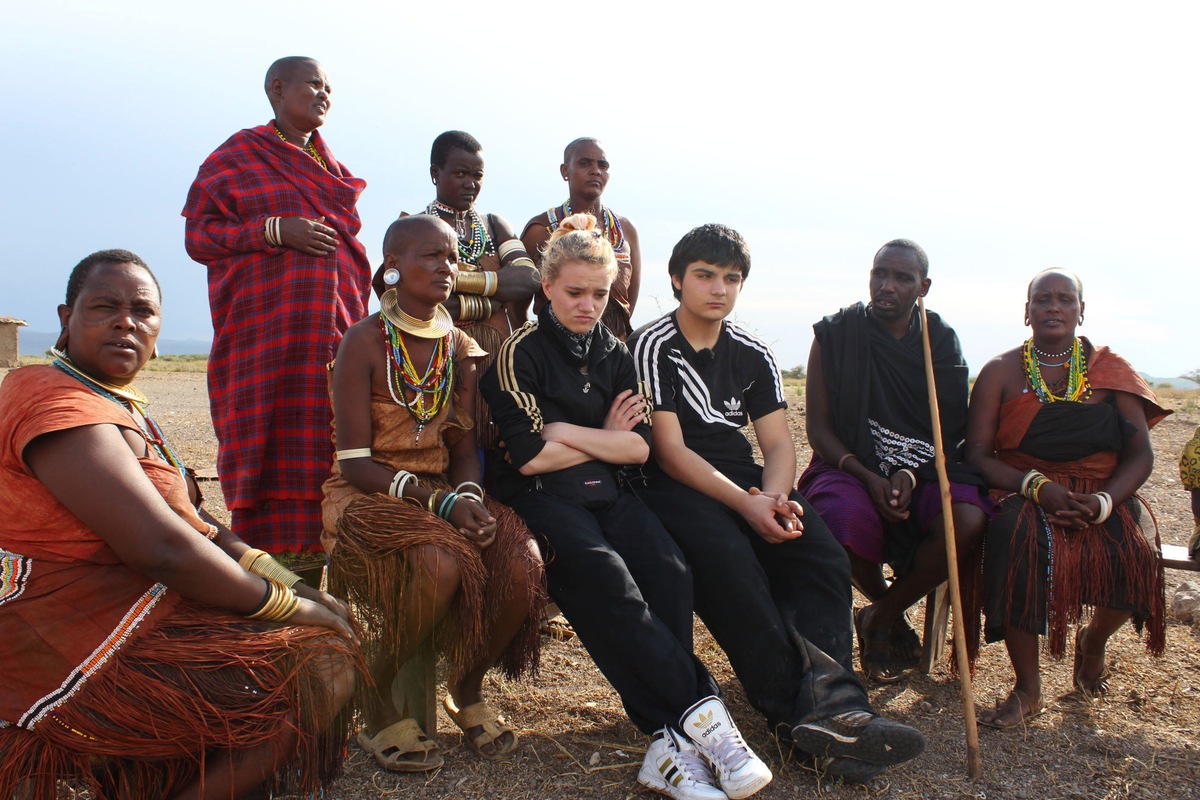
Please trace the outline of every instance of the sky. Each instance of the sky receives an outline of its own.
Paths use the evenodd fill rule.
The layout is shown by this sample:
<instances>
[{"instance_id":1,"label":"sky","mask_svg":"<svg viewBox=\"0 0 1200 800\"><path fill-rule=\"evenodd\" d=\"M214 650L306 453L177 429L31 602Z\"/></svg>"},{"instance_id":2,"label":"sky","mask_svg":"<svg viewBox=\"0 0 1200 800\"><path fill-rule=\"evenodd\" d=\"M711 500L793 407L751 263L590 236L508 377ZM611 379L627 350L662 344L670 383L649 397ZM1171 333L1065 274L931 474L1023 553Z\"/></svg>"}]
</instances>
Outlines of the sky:
<instances>
[{"instance_id":1,"label":"sky","mask_svg":"<svg viewBox=\"0 0 1200 800\"><path fill-rule=\"evenodd\" d=\"M913 238L930 254L930 307L956 328L973 375L991 357L1024 341L1023 305L1028 279L1050 265L1077 271L1085 283L1085 336L1126 356L1143 372L1164 378L1200 367L1196 330L1200 253L1194 242L1200 211L1200 104L1195 101L1200 54L1193 37L1200 11L1184 3L672 3L311 3L16 2L0 0L0 66L6 79L5 176L0 185L0 315L22 317L33 331L53 331L69 271L85 254L110 246L134 250L153 267L164 289L163 339L211 338L204 268L189 260L183 246L182 204L201 161L233 132L271 119L262 81L268 64L282 55L307 55L323 62L335 91L323 135L340 161L369 184L359 203L363 243L377 265L383 232L400 211L419 211L433 198L427 159L432 138L446 129L465 129L482 141L487 168L478 207L505 217L519 230L529 218L566 198L558 168L565 143L584 134L601 138L613 168L604 201L638 226L644 273L635 326L674 308L665 266L674 242L695 225L720 221L744 233L753 262L734 319L772 344L782 368L805 364L816 320L866 296L872 254L890 238Z\"/></svg>"}]
</instances>

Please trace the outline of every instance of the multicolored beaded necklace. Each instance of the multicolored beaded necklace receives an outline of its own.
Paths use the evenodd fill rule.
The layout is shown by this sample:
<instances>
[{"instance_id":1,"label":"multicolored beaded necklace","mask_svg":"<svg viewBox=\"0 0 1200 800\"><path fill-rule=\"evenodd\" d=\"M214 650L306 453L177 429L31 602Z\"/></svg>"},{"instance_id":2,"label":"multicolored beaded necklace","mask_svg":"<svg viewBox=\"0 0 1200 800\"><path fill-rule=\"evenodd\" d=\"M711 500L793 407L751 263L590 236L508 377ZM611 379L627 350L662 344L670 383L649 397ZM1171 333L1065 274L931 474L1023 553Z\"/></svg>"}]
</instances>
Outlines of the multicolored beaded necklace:
<instances>
[{"instance_id":1,"label":"multicolored beaded necklace","mask_svg":"<svg viewBox=\"0 0 1200 800\"><path fill-rule=\"evenodd\" d=\"M160 426L144 411L144 405L148 404L148 400L143 393L131 386L117 387L97 381L75 366L65 354L52 348L51 353L55 356L52 365L81 382L91 390L122 407L132 410L137 418L149 444L153 446L162 459L173 466L186 478L186 467L170 447Z\"/></svg>"},{"instance_id":2,"label":"multicolored beaded necklace","mask_svg":"<svg viewBox=\"0 0 1200 800\"><path fill-rule=\"evenodd\" d=\"M625 241L623 230L618 217L606 206L601 205L601 214L603 225L603 232L616 251L621 250ZM562 206L550 210L552 228L557 228L559 222L573 214L569 198Z\"/></svg>"},{"instance_id":3,"label":"multicolored beaded necklace","mask_svg":"<svg viewBox=\"0 0 1200 800\"><path fill-rule=\"evenodd\" d=\"M494 252L494 245L488 236L486 227L481 216L473 206L465 211L461 211L435 200L426 207L426 213L438 217L440 212L453 217L458 238L459 258L460 262L466 262L475 266L479 258L486 253L490 254Z\"/></svg>"},{"instance_id":4,"label":"multicolored beaded necklace","mask_svg":"<svg viewBox=\"0 0 1200 800\"><path fill-rule=\"evenodd\" d=\"M1082 350L1081 340L1076 336L1069 352L1069 360L1057 366L1068 366L1068 372L1065 392L1061 395L1054 394L1041 374L1040 359L1042 355L1049 357L1063 357L1067 354L1041 354L1034 345L1032 337L1023 344L1022 353L1026 377L1030 387L1037 395L1042 403L1064 401L1081 402L1090 396L1091 388L1087 378L1087 366Z\"/></svg>"},{"instance_id":5,"label":"multicolored beaded necklace","mask_svg":"<svg viewBox=\"0 0 1200 800\"><path fill-rule=\"evenodd\" d=\"M416 368L406 348L401 330L385 316L380 314L381 327L389 353L387 361L387 383L393 400L407 410L417 425L415 442L419 443L424 427L441 412L449 398L453 387L453 365L454 349L450 333L437 340L423 376L418 376ZM409 391L415 392L415 397L411 402L406 399Z\"/></svg>"},{"instance_id":6,"label":"multicolored beaded necklace","mask_svg":"<svg viewBox=\"0 0 1200 800\"><path fill-rule=\"evenodd\" d=\"M305 146L301 149L313 158L320 166L328 171L328 164L321 154L317 150L314 145L310 136ZM281 140L285 142L290 142L287 138L273 122L272 127Z\"/></svg>"}]
</instances>

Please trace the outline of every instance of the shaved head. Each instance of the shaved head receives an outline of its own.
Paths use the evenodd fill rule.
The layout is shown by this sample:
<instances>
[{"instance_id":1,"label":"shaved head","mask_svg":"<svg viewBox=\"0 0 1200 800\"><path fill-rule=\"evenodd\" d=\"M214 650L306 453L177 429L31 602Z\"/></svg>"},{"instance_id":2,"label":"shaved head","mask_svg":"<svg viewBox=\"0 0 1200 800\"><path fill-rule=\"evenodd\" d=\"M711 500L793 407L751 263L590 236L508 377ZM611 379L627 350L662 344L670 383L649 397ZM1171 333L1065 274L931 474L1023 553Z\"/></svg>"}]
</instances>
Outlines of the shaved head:
<instances>
[{"instance_id":1,"label":"shaved head","mask_svg":"<svg viewBox=\"0 0 1200 800\"><path fill-rule=\"evenodd\" d=\"M439 218L428 214L419 214L399 218L390 225L385 234L383 244L383 255L400 255L404 244L412 234L427 227L433 227L442 228L453 234L453 229Z\"/></svg>"},{"instance_id":2,"label":"shaved head","mask_svg":"<svg viewBox=\"0 0 1200 800\"><path fill-rule=\"evenodd\" d=\"M564 150L563 160L564 164L569 164L574 153L579 147L585 144L593 144L602 149L603 148L599 140L593 137L580 137L569 143Z\"/></svg>"},{"instance_id":3,"label":"shaved head","mask_svg":"<svg viewBox=\"0 0 1200 800\"><path fill-rule=\"evenodd\" d=\"M1052 275L1060 275L1065 277L1074 282L1077 290L1078 299L1082 301L1083 297L1083 287L1081 279L1074 273L1065 269L1055 267L1051 267L1043 270L1035 275L1028 285L1027 292L1027 299L1032 298L1032 291L1035 285L1043 278Z\"/></svg>"},{"instance_id":4,"label":"shaved head","mask_svg":"<svg viewBox=\"0 0 1200 800\"><path fill-rule=\"evenodd\" d=\"M264 89L269 95L271 83L277 79L287 82L292 76L298 66L310 64L320 65L317 60L309 57L295 56L281 58L272 63L267 72L264 83Z\"/></svg>"}]
</instances>

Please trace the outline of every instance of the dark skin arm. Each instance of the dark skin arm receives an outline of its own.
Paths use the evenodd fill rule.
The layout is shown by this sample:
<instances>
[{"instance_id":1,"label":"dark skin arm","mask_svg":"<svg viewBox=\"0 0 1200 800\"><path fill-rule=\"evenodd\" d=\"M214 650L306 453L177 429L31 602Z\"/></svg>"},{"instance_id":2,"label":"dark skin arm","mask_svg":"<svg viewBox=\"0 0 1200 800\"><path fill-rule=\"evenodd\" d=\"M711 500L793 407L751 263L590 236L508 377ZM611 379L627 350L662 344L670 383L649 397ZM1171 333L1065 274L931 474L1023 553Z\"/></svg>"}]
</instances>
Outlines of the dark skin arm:
<instances>
[{"instance_id":1,"label":"dark skin arm","mask_svg":"<svg viewBox=\"0 0 1200 800\"><path fill-rule=\"evenodd\" d=\"M640 246L638 232L632 223L625 217L620 217L622 230L630 249L630 258L631 268L630 281L628 289L628 297L631 315L636 308L640 290L641 264Z\"/></svg>"},{"instance_id":2,"label":"dark skin arm","mask_svg":"<svg viewBox=\"0 0 1200 800\"><path fill-rule=\"evenodd\" d=\"M371 447L371 428L370 401L373 383L381 393L387 393L385 360L388 356L378 329L378 315L373 315L351 327L342 339L333 373L333 401L338 450ZM469 498L460 498L453 507L449 521L463 536L481 548L488 546L495 536L496 520L483 506ZM387 494L395 474L392 470L368 457L340 461L341 472L348 481L365 493ZM480 482L481 477L474 430L466 432L450 451L449 481L455 486L464 481ZM467 416L473 416L477 393L477 379L474 361L467 363L462 370L455 390ZM424 506L433 490L410 481L405 488L403 497L412 499ZM419 362L423 355L414 353ZM398 407L396 413L407 413Z\"/></svg>"},{"instance_id":3,"label":"dark skin arm","mask_svg":"<svg viewBox=\"0 0 1200 800\"><path fill-rule=\"evenodd\" d=\"M546 217L544 213L536 216L527 224L521 238L525 248L536 265L540 267L542 258L542 249L549 239L551 232L548 225L545 221ZM534 311L540 311L546 300L539 284L533 298Z\"/></svg>"},{"instance_id":4,"label":"dark skin arm","mask_svg":"<svg viewBox=\"0 0 1200 800\"><path fill-rule=\"evenodd\" d=\"M251 613L261 603L266 588L263 579L244 570L220 547L199 534L170 508L143 471L121 430L112 425L91 425L40 436L27 446L23 456L34 474L61 503L108 544L124 563L187 598L242 614ZM289 624L324 626L354 641L354 635L345 619L322 604L304 597Z\"/></svg>"},{"instance_id":5,"label":"dark skin arm","mask_svg":"<svg viewBox=\"0 0 1200 800\"><path fill-rule=\"evenodd\" d=\"M806 375L806 430L808 439L814 451L829 464L836 466L841 462L843 470L857 479L866 488L876 510L888 523L908 519L913 486L907 475L898 472L889 479L866 468L836 434L822 365L820 343L815 339L810 350ZM849 453L849 458L842 460Z\"/></svg>"},{"instance_id":6,"label":"dark skin arm","mask_svg":"<svg viewBox=\"0 0 1200 800\"><path fill-rule=\"evenodd\" d=\"M519 303L522 311L527 310L532 297L540 288L540 277L536 269L527 265L513 265L512 261L520 256L511 254L501 262L501 267L497 272L498 285L493 300L503 303ZM493 241L500 243L518 238L509 222L502 217L491 215Z\"/></svg>"}]
</instances>

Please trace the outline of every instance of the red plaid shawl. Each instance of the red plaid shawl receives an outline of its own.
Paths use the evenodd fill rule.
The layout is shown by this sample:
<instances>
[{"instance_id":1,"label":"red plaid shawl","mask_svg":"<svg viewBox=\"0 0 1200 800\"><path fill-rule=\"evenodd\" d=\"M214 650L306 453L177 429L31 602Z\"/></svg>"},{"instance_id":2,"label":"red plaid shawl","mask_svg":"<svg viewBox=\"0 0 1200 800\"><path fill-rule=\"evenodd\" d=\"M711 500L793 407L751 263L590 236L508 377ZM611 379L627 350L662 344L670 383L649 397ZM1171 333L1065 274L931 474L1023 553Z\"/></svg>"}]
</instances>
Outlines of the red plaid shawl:
<instances>
[{"instance_id":1,"label":"red plaid shawl","mask_svg":"<svg viewBox=\"0 0 1200 800\"><path fill-rule=\"evenodd\" d=\"M371 269L364 248L355 237L361 226L355 204L366 183L339 164L316 131L311 140L330 166L328 172L299 148L280 139L270 124L238 132L207 158L189 192L185 207L187 253L208 268L209 299L215 336L208 371L209 397L219 446L218 469L228 508L250 508L265 499L318 501L332 465L331 414L324 366L333 358L345 329L367 314ZM265 218L276 215L321 218L339 233L340 246L333 256L315 257L289 248L268 246L263 235ZM271 551L307 549L309 541L286 541L289 533L280 531L281 541L255 543ZM296 531L292 538L310 538Z\"/></svg>"}]
</instances>

